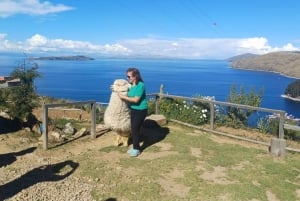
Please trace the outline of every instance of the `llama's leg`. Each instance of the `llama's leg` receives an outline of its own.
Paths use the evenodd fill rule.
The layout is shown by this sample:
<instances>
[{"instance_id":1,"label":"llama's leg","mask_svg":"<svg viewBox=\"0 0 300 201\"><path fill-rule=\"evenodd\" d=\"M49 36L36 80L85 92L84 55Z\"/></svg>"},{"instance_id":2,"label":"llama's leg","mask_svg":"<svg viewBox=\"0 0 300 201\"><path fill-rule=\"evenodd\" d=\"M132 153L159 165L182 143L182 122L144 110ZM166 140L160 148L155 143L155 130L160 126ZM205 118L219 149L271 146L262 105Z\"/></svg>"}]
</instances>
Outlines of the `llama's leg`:
<instances>
[{"instance_id":1,"label":"llama's leg","mask_svg":"<svg viewBox=\"0 0 300 201\"><path fill-rule=\"evenodd\" d=\"M128 137L124 136L123 135L122 140L124 146L128 146Z\"/></svg>"},{"instance_id":2,"label":"llama's leg","mask_svg":"<svg viewBox=\"0 0 300 201\"><path fill-rule=\"evenodd\" d=\"M118 134L116 134L116 138L115 145L117 146L121 145L120 144L121 138L120 140L121 136Z\"/></svg>"}]
</instances>

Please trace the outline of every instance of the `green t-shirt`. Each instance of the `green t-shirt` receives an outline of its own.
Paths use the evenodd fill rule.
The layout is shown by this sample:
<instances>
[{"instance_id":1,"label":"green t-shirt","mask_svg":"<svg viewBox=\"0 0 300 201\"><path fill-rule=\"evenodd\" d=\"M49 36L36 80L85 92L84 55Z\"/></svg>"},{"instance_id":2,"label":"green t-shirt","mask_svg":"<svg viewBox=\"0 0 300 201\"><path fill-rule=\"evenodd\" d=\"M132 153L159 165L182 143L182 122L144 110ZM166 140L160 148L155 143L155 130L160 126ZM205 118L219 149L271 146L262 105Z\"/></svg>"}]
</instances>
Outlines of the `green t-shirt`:
<instances>
[{"instance_id":1,"label":"green t-shirt","mask_svg":"<svg viewBox=\"0 0 300 201\"><path fill-rule=\"evenodd\" d=\"M147 103L145 87L144 83L140 81L137 85L132 85L129 90L128 93L128 97L140 97L140 101L138 103L134 103L130 102L129 104L132 109L141 110L147 109L148 108Z\"/></svg>"}]
</instances>

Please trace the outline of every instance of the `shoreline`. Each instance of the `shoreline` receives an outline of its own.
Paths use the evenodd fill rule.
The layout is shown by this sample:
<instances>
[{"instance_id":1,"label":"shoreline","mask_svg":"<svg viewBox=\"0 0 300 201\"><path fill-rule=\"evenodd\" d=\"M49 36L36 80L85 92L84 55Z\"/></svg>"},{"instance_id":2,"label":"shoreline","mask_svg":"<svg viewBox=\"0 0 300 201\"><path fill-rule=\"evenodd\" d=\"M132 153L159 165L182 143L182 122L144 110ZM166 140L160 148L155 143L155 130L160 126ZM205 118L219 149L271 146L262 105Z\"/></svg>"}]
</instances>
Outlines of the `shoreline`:
<instances>
[{"instance_id":1,"label":"shoreline","mask_svg":"<svg viewBox=\"0 0 300 201\"><path fill-rule=\"evenodd\" d=\"M285 77L295 79L300 79L300 77L293 76L291 75L287 75L282 72L272 71L265 70L261 69L257 69L243 68L236 67L230 66L232 68L242 70L254 71L267 72L278 74Z\"/></svg>"},{"instance_id":2,"label":"shoreline","mask_svg":"<svg viewBox=\"0 0 300 201\"><path fill-rule=\"evenodd\" d=\"M293 98L287 95L281 95L281 97L294 101L300 102L300 98Z\"/></svg>"}]
</instances>

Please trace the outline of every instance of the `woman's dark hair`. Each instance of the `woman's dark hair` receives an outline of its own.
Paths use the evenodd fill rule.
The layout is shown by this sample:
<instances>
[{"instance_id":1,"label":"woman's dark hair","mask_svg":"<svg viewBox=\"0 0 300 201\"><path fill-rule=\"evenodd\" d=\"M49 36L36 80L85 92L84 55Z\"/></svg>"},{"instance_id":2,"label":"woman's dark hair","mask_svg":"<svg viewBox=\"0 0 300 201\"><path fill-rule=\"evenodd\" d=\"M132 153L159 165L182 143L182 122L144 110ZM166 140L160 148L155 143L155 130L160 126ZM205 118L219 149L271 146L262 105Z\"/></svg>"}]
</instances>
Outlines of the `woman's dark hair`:
<instances>
[{"instance_id":1,"label":"woman's dark hair","mask_svg":"<svg viewBox=\"0 0 300 201\"><path fill-rule=\"evenodd\" d=\"M137 82L141 82L139 81L143 82L143 80L141 76L140 71L136 68L128 68L126 72L126 73L130 72L133 74L131 75L135 77Z\"/></svg>"}]
</instances>

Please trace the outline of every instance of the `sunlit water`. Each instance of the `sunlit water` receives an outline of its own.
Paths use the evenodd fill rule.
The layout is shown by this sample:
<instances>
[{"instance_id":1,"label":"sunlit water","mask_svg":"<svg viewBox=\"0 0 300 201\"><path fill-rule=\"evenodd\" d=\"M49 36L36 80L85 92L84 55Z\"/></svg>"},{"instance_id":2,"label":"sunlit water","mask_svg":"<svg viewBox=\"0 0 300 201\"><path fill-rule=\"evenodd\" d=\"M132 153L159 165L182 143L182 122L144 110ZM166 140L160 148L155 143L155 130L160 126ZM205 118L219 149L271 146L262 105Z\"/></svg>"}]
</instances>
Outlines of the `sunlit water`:
<instances>
[{"instance_id":1,"label":"sunlit water","mask_svg":"<svg viewBox=\"0 0 300 201\"><path fill-rule=\"evenodd\" d=\"M35 61L39 67L38 71L42 74L42 78L36 79L35 85L39 94L49 96L79 101L80 100L95 100L99 102L108 102L110 95L110 86L115 79L125 78L125 72L128 67L135 67L139 68L146 85L147 93L155 93L159 92L160 85L163 84L165 93L190 97L198 95L205 96L214 96L216 100L222 101L226 101L231 88L234 84L238 88L242 85L246 91L253 88L258 92L263 87L264 93L261 106L267 108L284 110L289 114L300 117L300 102L296 102L279 97L284 93L286 86L295 80L275 73L252 71L234 69L230 67L228 61L212 60L169 60L113 59L99 59L89 61ZM22 59L0 56L0 75L8 75L18 65L22 63Z\"/></svg>"}]
</instances>

